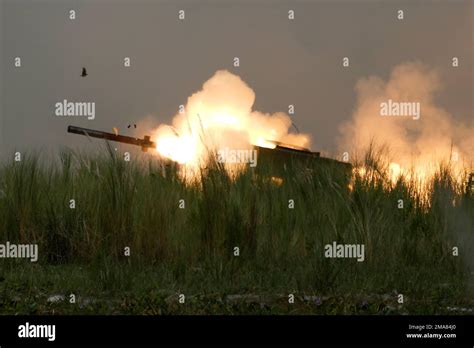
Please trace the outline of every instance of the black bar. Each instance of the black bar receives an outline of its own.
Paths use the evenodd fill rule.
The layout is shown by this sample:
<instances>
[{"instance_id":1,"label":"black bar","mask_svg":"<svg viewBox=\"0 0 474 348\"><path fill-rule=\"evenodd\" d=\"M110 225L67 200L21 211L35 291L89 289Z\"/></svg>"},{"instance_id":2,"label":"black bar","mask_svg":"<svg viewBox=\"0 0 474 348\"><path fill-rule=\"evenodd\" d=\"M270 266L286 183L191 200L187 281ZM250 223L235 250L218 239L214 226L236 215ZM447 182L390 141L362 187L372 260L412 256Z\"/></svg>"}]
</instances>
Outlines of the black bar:
<instances>
[{"instance_id":1,"label":"black bar","mask_svg":"<svg viewBox=\"0 0 474 348\"><path fill-rule=\"evenodd\" d=\"M360 344L406 344L431 346L441 344L450 346L459 344L472 346L474 339L473 331L474 325L474 316L59 316L0 316L0 345L7 348L9 344L50 344L46 338L18 338L19 325L26 323L40 325L55 324L55 344L103 344L107 343L124 344L175 343L261 343L283 343L295 344L299 343ZM409 338L406 334L428 333L455 334L456 338ZM432 326L430 330L409 329L409 325ZM456 325L455 329L435 329L436 325Z\"/></svg>"}]
</instances>

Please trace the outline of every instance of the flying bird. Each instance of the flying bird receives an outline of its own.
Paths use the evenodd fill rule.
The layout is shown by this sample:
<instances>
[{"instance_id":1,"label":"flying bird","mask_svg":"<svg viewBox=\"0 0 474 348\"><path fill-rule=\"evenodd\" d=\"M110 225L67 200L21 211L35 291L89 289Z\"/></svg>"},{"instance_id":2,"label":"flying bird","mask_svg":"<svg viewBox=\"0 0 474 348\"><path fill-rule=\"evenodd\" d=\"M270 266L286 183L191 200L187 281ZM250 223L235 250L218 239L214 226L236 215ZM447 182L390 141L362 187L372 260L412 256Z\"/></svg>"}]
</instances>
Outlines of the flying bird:
<instances>
[{"instance_id":1,"label":"flying bird","mask_svg":"<svg viewBox=\"0 0 474 348\"><path fill-rule=\"evenodd\" d=\"M84 77L88 75L85 66L84 68L83 66L82 71L81 77Z\"/></svg>"}]
</instances>

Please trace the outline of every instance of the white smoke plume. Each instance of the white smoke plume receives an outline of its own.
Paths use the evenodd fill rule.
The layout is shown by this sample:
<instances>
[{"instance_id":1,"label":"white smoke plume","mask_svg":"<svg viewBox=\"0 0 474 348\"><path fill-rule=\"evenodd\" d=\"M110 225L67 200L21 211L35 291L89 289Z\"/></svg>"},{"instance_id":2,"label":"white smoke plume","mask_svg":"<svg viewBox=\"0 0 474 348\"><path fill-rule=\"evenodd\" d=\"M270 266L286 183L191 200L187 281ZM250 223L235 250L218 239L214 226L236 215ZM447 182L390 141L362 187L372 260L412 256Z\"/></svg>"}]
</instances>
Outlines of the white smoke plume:
<instances>
[{"instance_id":1,"label":"white smoke plume","mask_svg":"<svg viewBox=\"0 0 474 348\"><path fill-rule=\"evenodd\" d=\"M391 153L393 164L398 171L411 171L419 176L427 176L434 171L437 163L450 160L459 168L472 167L472 160L474 152L474 128L472 123L466 124L456 121L455 117L436 103L436 96L442 87L438 72L416 61L397 65L392 71L389 80L385 81L375 75L359 80L355 88L357 95L357 104L351 120L341 125L340 129L341 135L339 141L340 151L360 155L364 153L372 143L378 146L387 145ZM400 102L415 102L420 103L420 118L416 120L411 117L395 116L381 116L381 105L389 100Z\"/></svg>"},{"instance_id":2,"label":"white smoke plume","mask_svg":"<svg viewBox=\"0 0 474 348\"><path fill-rule=\"evenodd\" d=\"M309 135L289 133L292 123L290 118L286 113L280 112L270 114L252 110L255 99L255 93L240 77L225 70L219 70L203 84L202 89L189 97L182 113L175 114L171 125L160 125L151 138L157 143L157 150L160 155L181 163L197 167L206 157L209 150L218 150L224 148L248 149L255 145L270 147L275 145L268 141L276 141L304 147L308 147L310 142Z\"/></svg>"}]
</instances>

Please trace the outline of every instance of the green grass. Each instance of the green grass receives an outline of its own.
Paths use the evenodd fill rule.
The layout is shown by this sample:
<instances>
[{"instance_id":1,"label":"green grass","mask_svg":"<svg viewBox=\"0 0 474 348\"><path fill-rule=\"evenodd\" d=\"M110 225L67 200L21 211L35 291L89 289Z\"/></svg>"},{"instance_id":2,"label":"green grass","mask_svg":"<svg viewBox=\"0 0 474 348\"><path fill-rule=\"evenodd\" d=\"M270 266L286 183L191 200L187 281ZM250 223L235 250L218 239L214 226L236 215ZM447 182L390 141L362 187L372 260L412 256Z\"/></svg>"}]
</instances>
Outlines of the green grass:
<instances>
[{"instance_id":1,"label":"green grass","mask_svg":"<svg viewBox=\"0 0 474 348\"><path fill-rule=\"evenodd\" d=\"M369 152L364 161L368 172L352 178L352 190L348 190L344 175L330 164L315 163L313 168L302 168L297 163L288 165L281 187L272 183L267 174L277 170L260 159L257 169L249 169L231 180L220 164L211 161L201 170L202 180L184 183L180 178L176 166L150 159L139 159L126 162L109 149L105 154L86 155L64 150L56 162L34 154L24 154L21 162L7 162L0 165L0 243L39 243L39 260L35 265L28 260L0 259L0 313L113 313L156 314L179 313L320 313L340 314L359 313L445 313L448 306L473 306L472 293L474 265L474 197L453 179L452 169L445 164L429 183L429 190L422 192L415 182L406 179L391 185L384 162ZM332 242L365 244L365 262L357 262L353 259L328 259L324 257L324 245ZM48 303L47 299L50 295L71 293L88 301ZM263 296L261 300L228 302L225 296L230 294L250 294ZM189 296L185 305L178 305L175 300L180 292ZM305 295L321 297L321 305L303 299ZM288 293L294 293L297 298L294 305L288 305ZM399 292L407 298L402 306L396 302ZM131 247L131 257L124 256L124 247ZM452 256L453 246L459 247L459 257ZM75 199L76 209L69 209L69 199ZM288 199L294 199L295 209L288 209ZM404 209L397 209L398 199L404 199ZM235 246L240 247L240 257L232 255ZM185 209L179 209L179 199L185 200Z\"/></svg>"}]
</instances>

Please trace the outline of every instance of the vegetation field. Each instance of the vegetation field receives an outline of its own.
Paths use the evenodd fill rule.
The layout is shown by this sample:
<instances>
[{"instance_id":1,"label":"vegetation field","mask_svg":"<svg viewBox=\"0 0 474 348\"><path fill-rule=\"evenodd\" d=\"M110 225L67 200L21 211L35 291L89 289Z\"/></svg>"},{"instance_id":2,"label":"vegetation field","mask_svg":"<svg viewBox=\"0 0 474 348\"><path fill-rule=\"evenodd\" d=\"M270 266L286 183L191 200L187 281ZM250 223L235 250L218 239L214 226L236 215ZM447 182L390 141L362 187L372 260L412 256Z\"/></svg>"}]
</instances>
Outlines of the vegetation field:
<instances>
[{"instance_id":1,"label":"vegetation field","mask_svg":"<svg viewBox=\"0 0 474 348\"><path fill-rule=\"evenodd\" d=\"M110 149L101 154L87 155L64 149L55 161L33 153L24 154L20 162L12 160L0 164L0 243L38 243L40 257L36 263L26 259L0 259L0 314L341 314L393 314L474 313L474 196L465 186L465 180L455 180L449 163L440 165L437 174L423 186L414 179L402 178L395 182L390 181L387 167L382 158L370 151L358 165L365 168L349 178L332 164L315 162L308 167L294 163L279 172L280 180L272 180L273 166L262 162L255 168L250 168L231 178L220 164L212 160L202 167L199 180L183 180L175 165L144 158L128 161ZM324 246L331 243L365 244L365 258L362 263L353 258L325 258ZM185 303L179 303L180 293L185 295ZM289 294L294 294L294 303L289 303Z\"/></svg>"}]
</instances>

